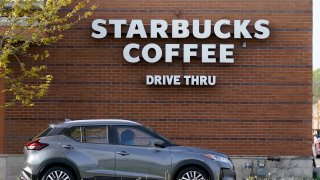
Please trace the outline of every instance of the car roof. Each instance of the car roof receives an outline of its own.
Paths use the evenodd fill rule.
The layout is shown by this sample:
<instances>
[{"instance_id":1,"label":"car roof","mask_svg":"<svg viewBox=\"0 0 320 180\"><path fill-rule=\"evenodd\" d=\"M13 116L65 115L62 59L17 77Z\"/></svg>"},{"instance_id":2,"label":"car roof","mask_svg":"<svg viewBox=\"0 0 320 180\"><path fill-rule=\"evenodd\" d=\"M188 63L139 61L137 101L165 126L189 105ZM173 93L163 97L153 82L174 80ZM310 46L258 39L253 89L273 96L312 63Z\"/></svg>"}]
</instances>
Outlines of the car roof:
<instances>
[{"instance_id":1,"label":"car roof","mask_svg":"<svg viewBox=\"0 0 320 180\"><path fill-rule=\"evenodd\" d=\"M59 124L53 125L56 127L64 127L77 126L94 125L142 125L133 121L117 119L89 119L87 120L70 120Z\"/></svg>"}]
</instances>

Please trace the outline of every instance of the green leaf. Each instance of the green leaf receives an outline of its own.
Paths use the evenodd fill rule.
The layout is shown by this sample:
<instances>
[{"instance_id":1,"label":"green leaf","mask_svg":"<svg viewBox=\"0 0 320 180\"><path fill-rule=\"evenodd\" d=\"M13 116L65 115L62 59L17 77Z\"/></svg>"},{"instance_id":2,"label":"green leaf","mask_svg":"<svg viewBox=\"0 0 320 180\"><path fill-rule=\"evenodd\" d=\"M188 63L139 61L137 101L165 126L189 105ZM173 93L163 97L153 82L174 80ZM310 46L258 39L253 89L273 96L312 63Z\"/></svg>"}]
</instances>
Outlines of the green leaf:
<instances>
[{"instance_id":1,"label":"green leaf","mask_svg":"<svg viewBox=\"0 0 320 180\"><path fill-rule=\"evenodd\" d=\"M34 100L45 97L49 90L51 84L54 79L52 75L45 73L47 67L42 64L42 60L47 59L51 56L48 50L44 50L41 52L32 53L29 47L46 46L55 43L63 38L61 32L69 29L81 20L92 15L92 11L96 9L96 5L90 6L90 0L80 0L75 3L71 0L47 0L44 5L41 2L38 9L37 6L38 0L16 0L12 9L4 9L12 1L6 0L0 0L0 16L4 16L8 19L6 24L8 27L0 37L0 42L2 42L2 46L0 46L0 77L6 82L6 87L3 92L13 95L8 97L14 97L7 100L4 107L12 106L17 103L24 106L35 106ZM73 7L68 13L60 13L62 8ZM19 63L19 69L13 69L12 63ZM84 9L89 9L89 11L79 11ZM37 66L33 63L37 60Z\"/></svg>"}]
</instances>

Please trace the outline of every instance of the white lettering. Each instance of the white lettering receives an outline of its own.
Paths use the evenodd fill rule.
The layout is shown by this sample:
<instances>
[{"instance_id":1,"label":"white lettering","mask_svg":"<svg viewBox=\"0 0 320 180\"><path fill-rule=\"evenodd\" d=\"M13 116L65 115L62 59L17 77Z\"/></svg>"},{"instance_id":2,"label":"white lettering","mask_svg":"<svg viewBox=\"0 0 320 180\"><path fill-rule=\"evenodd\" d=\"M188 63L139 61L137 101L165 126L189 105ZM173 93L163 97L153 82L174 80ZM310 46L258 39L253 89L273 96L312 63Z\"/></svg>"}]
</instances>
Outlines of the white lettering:
<instances>
[{"instance_id":1,"label":"white lettering","mask_svg":"<svg viewBox=\"0 0 320 180\"><path fill-rule=\"evenodd\" d=\"M146 78L146 85L181 85L180 78L180 76L178 75L157 75L151 76L153 75L147 75Z\"/></svg>"},{"instance_id":2,"label":"white lettering","mask_svg":"<svg viewBox=\"0 0 320 180\"><path fill-rule=\"evenodd\" d=\"M203 39L208 38L211 34L211 20L204 20L204 32L202 33L200 33L200 24L199 20L193 20L193 33L194 37L198 38L199 39Z\"/></svg>"},{"instance_id":3,"label":"white lettering","mask_svg":"<svg viewBox=\"0 0 320 180\"><path fill-rule=\"evenodd\" d=\"M126 45L123 51L123 55L125 60L128 62L132 63L136 63L140 61L140 60L139 56L135 57L133 57L130 55L130 51L133 49L137 49L138 50L140 46L139 44L132 43L127 45Z\"/></svg>"},{"instance_id":4,"label":"white lettering","mask_svg":"<svg viewBox=\"0 0 320 180\"><path fill-rule=\"evenodd\" d=\"M228 56L233 56L233 52L234 46L233 44L221 44L220 47L220 63L234 63L234 58L228 58Z\"/></svg>"},{"instance_id":5,"label":"white lettering","mask_svg":"<svg viewBox=\"0 0 320 180\"><path fill-rule=\"evenodd\" d=\"M146 78L146 85L152 85L154 82L154 77L151 75L147 75Z\"/></svg>"},{"instance_id":6,"label":"white lettering","mask_svg":"<svg viewBox=\"0 0 320 180\"><path fill-rule=\"evenodd\" d=\"M98 39L105 38L107 34L107 29L101 25L106 25L106 20L100 19L95 19L92 23L92 29L97 32L92 32L91 36L94 38Z\"/></svg>"},{"instance_id":7,"label":"white lettering","mask_svg":"<svg viewBox=\"0 0 320 180\"><path fill-rule=\"evenodd\" d=\"M158 38L158 34L159 34L161 38L168 38L168 34L167 36L166 31L168 27L168 23L164 20L151 20L151 38Z\"/></svg>"},{"instance_id":8,"label":"white lettering","mask_svg":"<svg viewBox=\"0 0 320 180\"><path fill-rule=\"evenodd\" d=\"M214 50L216 49L216 45L214 44L203 44L202 47L202 63L216 63L216 58L214 57L210 57L208 56L213 56L215 55L215 51L211 51L209 50Z\"/></svg>"},{"instance_id":9,"label":"white lettering","mask_svg":"<svg viewBox=\"0 0 320 180\"><path fill-rule=\"evenodd\" d=\"M263 33L261 34L260 34L256 32L254 36L255 38L260 39L265 39L269 37L270 35L270 29L268 27L262 26L265 25L269 25L269 21L265 20L258 20L257 22L256 20L255 27L256 31Z\"/></svg>"},{"instance_id":10,"label":"white lettering","mask_svg":"<svg viewBox=\"0 0 320 180\"><path fill-rule=\"evenodd\" d=\"M184 48L183 55L184 53L183 59L184 63L190 63L190 57L193 56L197 56L197 51L196 51L198 47L198 45L196 44L184 44Z\"/></svg>"},{"instance_id":11,"label":"white lettering","mask_svg":"<svg viewBox=\"0 0 320 180\"><path fill-rule=\"evenodd\" d=\"M248 24L249 26L250 20L244 20L241 24L241 20L235 20L234 23L234 38L238 38L237 39L241 38L241 33L243 36L243 37L248 39L252 38L252 37L248 31L247 28Z\"/></svg>"},{"instance_id":12,"label":"white lettering","mask_svg":"<svg viewBox=\"0 0 320 180\"><path fill-rule=\"evenodd\" d=\"M190 85L190 82L191 76L187 75L184 76L185 82L186 85Z\"/></svg>"},{"instance_id":13,"label":"white lettering","mask_svg":"<svg viewBox=\"0 0 320 180\"><path fill-rule=\"evenodd\" d=\"M156 44L148 44L143 48L142 52L142 56L146 61L150 63L154 63L160 60L162 56L162 51L160 47ZM151 48L152 49L155 51L155 56L153 58L149 56L149 52Z\"/></svg>"},{"instance_id":14,"label":"white lettering","mask_svg":"<svg viewBox=\"0 0 320 180\"><path fill-rule=\"evenodd\" d=\"M143 24L142 20L132 20L130 25L129 28L126 38L133 38L134 35L138 35L142 38L147 38L146 32Z\"/></svg>"},{"instance_id":15,"label":"white lettering","mask_svg":"<svg viewBox=\"0 0 320 180\"><path fill-rule=\"evenodd\" d=\"M172 58L173 56L177 56L179 55L179 51L180 45L178 44L166 44L165 47L166 51L165 52L165 61L169 63L172 63Z\"/></svg>"},{"instance_id":16,"label":"white lettering","mask_svg":"<svg viewBox=\"0 0 320 180\"><path fill-rule=\"evenodd\" d=\"M122 25L127 24L127 20L116 20L110 19L109 22L110 25L114 25L114 38L121 38L122 31L121 29Z\"/></svg>"},{"instance_id":17,"label":"white lettering","mask_svg":"<svg viewBox=\"0 0 320 180\"><path fill-rule=\"evenodd\" d=\"M185 81L185 85L190 86L188 85L195 86L205 86L209 85L211 86L216 84L216 76L197 76L185 75L184 77Z\"/></svg>"},{"instance_id":18,"label":"white lettering","mask_svg":"<svg viewBox=\"0 0 320 180\"><path fill-rule=\"evenodd\" d=\"M230 23L230 20L223 19L218 21L217 21L214 26L214 31L216 36L221 39L227 39L231 37L231 36L230 32L226 33L223 33L221 28L222 28L223 25L230 25L231 21Z\"/></svg>"},{"instance_id":19,"label":"white lettering","mask_svg":"<svg viewBox=\"0 0 320 180\"><path fill-rule=\"evenodd\" d=\"M184 38L188 37L190 33L188 29L189 24L187 20L172 20L172 38Z\"/></svg>"}]
</instances>

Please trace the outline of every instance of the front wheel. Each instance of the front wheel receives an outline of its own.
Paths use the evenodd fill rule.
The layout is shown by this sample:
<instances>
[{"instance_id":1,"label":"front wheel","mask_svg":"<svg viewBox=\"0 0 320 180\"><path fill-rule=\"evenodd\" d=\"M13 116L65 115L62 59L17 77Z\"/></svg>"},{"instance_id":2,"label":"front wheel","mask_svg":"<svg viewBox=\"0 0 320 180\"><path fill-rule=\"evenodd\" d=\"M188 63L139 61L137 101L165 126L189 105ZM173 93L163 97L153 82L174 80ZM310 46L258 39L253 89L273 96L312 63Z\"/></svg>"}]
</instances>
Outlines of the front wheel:
<instances>
[{"instance_id":1,"label":"front wheel","mask_svg":"<svg viewBox=\"0 0 320 180\"><path fill-rule=\"evenodd\" d=\"M180 171L177 176L176 180L210 180L210 179L206 172L203 170L199 168L195 167L189 167L187 168L186 168Z\"/></svg>"},{"instance_id":2,"label":"front wheel","mask_svg":"<svg viewBox=\"0 0 320 180\"><path fill-rule=\"evenodd\" d=\"M43 175L41 179L42 180L75 180L72 173L66 168L62 167L53 167L49 169L43 174Z\"/></svg>"}]
</instances>

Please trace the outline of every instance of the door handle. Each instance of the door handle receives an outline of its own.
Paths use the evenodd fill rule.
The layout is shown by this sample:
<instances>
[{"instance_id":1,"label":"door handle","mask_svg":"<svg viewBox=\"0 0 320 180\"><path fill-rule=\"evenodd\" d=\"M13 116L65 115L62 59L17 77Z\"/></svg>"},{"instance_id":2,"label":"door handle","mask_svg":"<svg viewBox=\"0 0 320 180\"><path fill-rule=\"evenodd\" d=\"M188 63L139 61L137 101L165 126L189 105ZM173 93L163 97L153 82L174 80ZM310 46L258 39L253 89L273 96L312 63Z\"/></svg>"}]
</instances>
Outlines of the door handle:
<instances>
[{"instance_id":1,"label":"door handle","mask_svg":"<svg viewBox=\"0 0 320 180\"><path fill-rule=\"evenodd\" d=\"M122 156L126 156L130 155L130 154L124 151L121 151L116 153Z\"/></svg>"},{"instance_id":2,"label":"door handle","mask_svg":"<svg viewBox=\"0 0 320 180\"><path fill-rule=\"evenodd\" d=\"M63 148L68 149L75 149L77 148L71 145L62 145Z\"/></svg>"}]
</instances>

